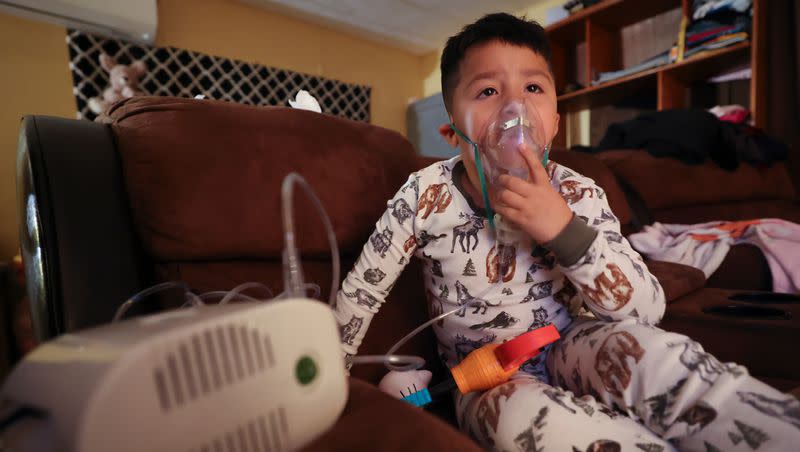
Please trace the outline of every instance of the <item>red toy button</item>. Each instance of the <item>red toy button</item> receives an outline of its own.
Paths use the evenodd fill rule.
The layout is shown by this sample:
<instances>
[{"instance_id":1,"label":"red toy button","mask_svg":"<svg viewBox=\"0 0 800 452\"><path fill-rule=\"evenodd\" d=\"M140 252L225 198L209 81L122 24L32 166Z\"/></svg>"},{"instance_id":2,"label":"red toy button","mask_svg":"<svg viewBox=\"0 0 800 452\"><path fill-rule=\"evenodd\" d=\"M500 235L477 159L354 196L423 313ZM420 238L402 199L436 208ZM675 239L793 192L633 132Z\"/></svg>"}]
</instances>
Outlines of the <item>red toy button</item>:
<instances>
[{"instance_id":1,"label":"red toy button","mask_svg":"<svg viewBox=\"0 0 800 452\"><path fill-rule=\"evenodd\" d=\"M551 324L520 335L513 339L498 346L495 350L495 355L502 366L504 370L508 371L519 367L526 361L538 354L543 347L559 339L560 335L557 329Z\"/></svg>"}]
</instances>

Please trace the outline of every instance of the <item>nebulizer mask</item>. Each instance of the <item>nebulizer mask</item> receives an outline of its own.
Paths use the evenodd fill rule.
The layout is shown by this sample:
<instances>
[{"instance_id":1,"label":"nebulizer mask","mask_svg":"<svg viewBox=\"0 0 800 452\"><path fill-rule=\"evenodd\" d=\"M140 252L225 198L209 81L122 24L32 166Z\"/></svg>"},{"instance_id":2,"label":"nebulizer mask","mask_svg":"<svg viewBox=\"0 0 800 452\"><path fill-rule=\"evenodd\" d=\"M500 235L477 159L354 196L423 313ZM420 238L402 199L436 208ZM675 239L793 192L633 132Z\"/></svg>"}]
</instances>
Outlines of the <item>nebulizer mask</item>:
<instances>
[{"instance_id":1,"label":"nebulizer mask","mask_svg":"<svg viewBox=\"0 0 800 452\"><path fill-rule=\"evenodd\" d=\"M502 105L490 118L480 130L474 130L472 119L468 113L465 119L465 131L461 131L453 122L450 126L453 131L472 146L486 212L490 223L495 229L498 243L505 245L513 245L530 241L529 237L515 225L500 215L493 212L489 198L489 189L496 193L504 189L499 183L500 175L507 174L527 181L530 176L530 171L522 152L530 152L546 167L549 154L549 146L538 110L529 103L517 100L513 100ZM476 136L475 140L468 138Z\"/></svg>"}]
</instances>

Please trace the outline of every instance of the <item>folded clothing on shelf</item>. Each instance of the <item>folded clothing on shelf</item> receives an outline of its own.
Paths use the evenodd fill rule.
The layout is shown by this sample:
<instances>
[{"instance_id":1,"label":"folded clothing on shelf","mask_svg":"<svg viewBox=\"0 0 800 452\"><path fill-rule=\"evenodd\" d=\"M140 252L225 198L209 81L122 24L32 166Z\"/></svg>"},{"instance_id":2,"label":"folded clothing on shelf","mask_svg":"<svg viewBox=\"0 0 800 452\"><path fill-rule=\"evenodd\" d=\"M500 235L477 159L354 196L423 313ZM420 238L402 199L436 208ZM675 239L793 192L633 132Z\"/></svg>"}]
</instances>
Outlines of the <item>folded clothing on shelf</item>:
<instances>
[{"instance_id":1,"label":"folded clothing on shelf","mask_svg":"<svg viewBox=\"0 0 800 452\"><path fill-rule=\"evenodd\" d=\"M603 72L599 73L594 81L592 81L592 85L597 85L650 69L669 63L669 49L652 57L637 65L624 69L616 71Z\"/></svg>"},{"instance_id":2,"label":"folded clothing on shelf","mask_svg":"<svg viewBox=\"0 0 800 452\"><path fill-rule=\"evenodd\" d=\"M752 8L752 0L694 0L692 4L692 17L696 20L702 19L706 17L729 13L746 13Z\"/></svg>"}]
</instances>

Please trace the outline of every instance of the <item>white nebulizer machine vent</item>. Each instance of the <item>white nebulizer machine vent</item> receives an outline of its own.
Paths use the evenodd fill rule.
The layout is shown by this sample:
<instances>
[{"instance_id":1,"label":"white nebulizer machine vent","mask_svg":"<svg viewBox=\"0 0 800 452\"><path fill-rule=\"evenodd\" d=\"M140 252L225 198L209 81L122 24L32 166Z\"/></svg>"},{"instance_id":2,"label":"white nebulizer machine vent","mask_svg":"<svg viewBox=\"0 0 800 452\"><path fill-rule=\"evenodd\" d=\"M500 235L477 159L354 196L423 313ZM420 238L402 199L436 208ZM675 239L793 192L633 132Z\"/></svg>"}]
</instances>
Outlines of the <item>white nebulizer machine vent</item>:
<instances>
[{"instance_id":1,"label":"white nebulizer machine vent","mask_svg":"<svg viewBox=\"0 0 800 452\"><path fill-rule=\"evenodd\" d=\"M251 378L259 378L276 368L276 355L269 333L242 323L231 323L206 329L172 345L163 362L153 369L153 383L163 413L184 409L192 409L192 402L218 392ZM189 450L199 452L284 451L291 445L290 426L284 405L279 405L222 433Z\"/></svg>"},{"instance_id":2,"label":"white nebulizer machine vent","mask_svg":"<svg viewBox=\"0 0 800 452\"><path fill-rule=\"evenodd\" d=\"M254 452L267 451L281 451L286 450L284 445L285 438L289 438L288 424L283 406L264 414L195 448L189 449L189 452L235 452L250 451Z\"/></svg>"},{"instance_id":3,"label":"white nebulizer machine vent","mask_svg":"<svg viewBox=\"0 0 800 452\"><path fill-rule=\"evenodd\" d=\"M165 361L154 369L153 380L162 411L167 412L181 407L199 398L205 397L230 385L270 370L275 367L275 355L269 335L249 326L231 324L203 331L180 343L167 354Z\"/></svg>"}]
</instances>

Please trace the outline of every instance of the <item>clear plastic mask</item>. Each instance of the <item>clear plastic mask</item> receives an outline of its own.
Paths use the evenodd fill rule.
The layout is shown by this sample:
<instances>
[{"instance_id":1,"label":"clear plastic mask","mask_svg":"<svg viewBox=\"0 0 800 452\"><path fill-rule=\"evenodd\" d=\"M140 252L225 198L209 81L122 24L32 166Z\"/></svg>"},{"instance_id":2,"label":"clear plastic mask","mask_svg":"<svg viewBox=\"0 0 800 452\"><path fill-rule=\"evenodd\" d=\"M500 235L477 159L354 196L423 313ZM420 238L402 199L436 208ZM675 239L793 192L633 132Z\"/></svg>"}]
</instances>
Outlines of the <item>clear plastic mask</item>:
<instances>
[{"instance_id":1,"label":"clear plastic mask","mask_svg":"<svg viewBox=\"0 0 800 452\"><path fill-rule=\"evenodd\" d=\"M523 239L523 234L513 226L504 221L498 214L496 219L489 201L488 187L496 189L500 175L508 174L525 180L529 180L530 172L523 153L531 151L544 166L548 163L549 146L545 137L543 123L537 109L521 101L515 100L505 104L493 114L480 131L475 132L472 115L467 115L464 119L467 134L478 139L474 141L464 134L452 123L451 128L462 138L473 146L483 196L490 224L498 232L498 241L509 243L517 242Z\"/></svg>"},{"instance_id":2,"label":"clear plastic mask","mask_svg":"<svg viewBox=\"0 0 800 452\"><path fill-rule=\"evenodd\" d=\"M477 142L487 183L494 188L501 174L508 174L525 180L529 180L529 169L522 152L533 153L538 160L546 165L546 140L541 119L535 107L530 107L519 101L513 101L504 105L494 113L478 136Z\"/></svg>"}]
</instances>

